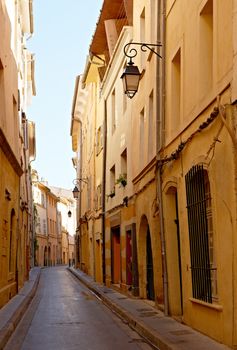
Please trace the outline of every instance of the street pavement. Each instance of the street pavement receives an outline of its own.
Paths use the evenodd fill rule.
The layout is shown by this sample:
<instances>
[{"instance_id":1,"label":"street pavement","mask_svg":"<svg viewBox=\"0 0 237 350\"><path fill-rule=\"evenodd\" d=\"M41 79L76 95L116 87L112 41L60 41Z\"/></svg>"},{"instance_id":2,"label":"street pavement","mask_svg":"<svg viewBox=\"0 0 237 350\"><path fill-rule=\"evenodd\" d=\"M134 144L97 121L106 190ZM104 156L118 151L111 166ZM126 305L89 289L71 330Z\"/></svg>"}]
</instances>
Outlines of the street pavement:
<instances>
[{"instance_id":1,"label":"street pavement","mask_svg":"<svg viewBox=\"0 0 237 350\"><path fill-rule=\"evenodd\" d=\"M48 268L42 270L38 287L35 296L20 323L6 345L4 350L109 350L119 350L123 349L130 350L152 350L151 346L140 336L125 323L95 296L95 294L69 272L65 266L57 266Z\"/></svg>"},{"instance_id":2,"label":"street pavement","mask_svg":"<svg viewBox=\"0 0 237 350\"><path fill-rule=\"evenodd\" d=\"M111 288L109 288L94 282L92 278L81 271L70 266L69 270L101 299L107 306L113 310L141 335L155 345L159 350L228 350L230 348L213 340L206 336L179 322L170 317L166 317L163 313L156 308L148 304L147 301L140 299L128 297Z\"/></svg>"},{"instance_id":3,"label":"street pavement","mask_svg":"<svg viewBox=\"0 0 237 350\"><path fill-rule=\"evenodd\" d=\"M116 290L94 282L92 278L78 269L71 267L67 269L97 296L102 302L119 316L133 329L146 339L156 346L159 350L227 350L231 348L218 343L202 334L179 322L170 317L165 317L163 313L156 308L152 306L144 300L136 298L131 298L121 293ZM0 310L0 350L4 349L4 347L12 334L14 337L14 332L22 317L25 313L37 290L40 274L40 268L33 268L30 273L30 278L18 295L14 297L11 301Z\"/></svg>"}]
</instances>

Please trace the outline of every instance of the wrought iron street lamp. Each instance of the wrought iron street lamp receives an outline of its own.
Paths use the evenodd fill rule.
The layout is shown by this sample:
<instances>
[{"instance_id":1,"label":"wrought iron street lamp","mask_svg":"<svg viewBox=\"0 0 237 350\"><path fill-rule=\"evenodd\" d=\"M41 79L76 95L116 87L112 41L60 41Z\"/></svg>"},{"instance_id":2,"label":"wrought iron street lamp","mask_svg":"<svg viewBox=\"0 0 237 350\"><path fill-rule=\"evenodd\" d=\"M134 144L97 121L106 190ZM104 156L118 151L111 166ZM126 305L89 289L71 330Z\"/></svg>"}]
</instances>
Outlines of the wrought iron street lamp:
<instances>
[{"instance_id":1,"label":"wrought iron street lamp","mask_svg":"<svg viewBox=\"0 0 237 350\"><path fill-rule=\"evenodd\" d=\"M149 50L155 54L160 58L162 58L159 53L157 53L154 49L154 47L160 47L163 45L159 44L154 44L142 43L133 42L126 44L124 47L124 52L125 56L129 58L129 62L126 66L121 78L123 82L124 90L125 93L130 99L134 97L134 96L138 90L139 83L141 74L139 71L138 67L134 65L134 63L132 59L137 56L137 50L133 47L129 49L128 48L130 45L135 46L140 46L141 51L145 52Z\"/></svg>"},{"instance_id":2,"label":"wrought iron street lamp","mask_svg":"<svg viewBox=\"0 0 237 350\"><path fill-rule=\"evenodd\" d=\"M78 188L78 184L81 182L88 183L88 179L86 178L76 178L78 179L74 179L73 182L75 185L75 186L72 192L73 193L73 197L76 199L80 198L79 197L80 190Z\"/></svg>"}]
</instances>

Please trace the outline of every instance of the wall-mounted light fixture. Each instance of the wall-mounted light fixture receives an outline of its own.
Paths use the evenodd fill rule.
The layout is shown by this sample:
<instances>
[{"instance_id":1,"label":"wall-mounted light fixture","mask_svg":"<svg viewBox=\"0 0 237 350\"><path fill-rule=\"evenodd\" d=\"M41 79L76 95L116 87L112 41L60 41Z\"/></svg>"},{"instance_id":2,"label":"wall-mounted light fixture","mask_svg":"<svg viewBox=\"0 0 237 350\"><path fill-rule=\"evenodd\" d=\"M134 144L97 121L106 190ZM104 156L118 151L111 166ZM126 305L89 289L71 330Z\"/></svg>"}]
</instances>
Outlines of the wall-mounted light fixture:
<instances>
[{"instance_id":1,"label":"wall-mounted light fixture","mask_svg":"<svg viewBox=\"0 0 237 350\"><path fill-rule=\"evenodd\" d=\"M124 89L124 93L130 98L133 98L137 91L138 91L138 87L141 74L139 71L138 67L134 65L134 63L132 59L137 56L137 50L133 47L129 49L128 48L130 45L135 46L140 46L141 51L145 52L149 50L155 54L160 58L162 58L159 53L157 53L154 49L154 47L160 47L163 45L159 44L152 44L144 43L130 42L132 43L127 43L124 47L124 52L125 56L129 58L129 62L128 62L122 75L121 78L123 82Z\"/></svg>"},{"instance_id":2,"label":"wall-mounted light fixture","mask_svg":"<svg viewBox=\"0 0 237 350\"><path fill-rule=\"evenodd\" d=\"M69 209L68 213L68 217L71 218L72 214L72 213Z\"/></svg>"},{"instance_id":3,"label":"wall-mounted light fixture","mask_svg":"<svg viewBox=\"0 0 237 350\"><path fill-rule=\"evenodd\" d=\"M11 194L6 188L5 190L5 199L9 201L11 201Z\"/></svg>"},{"instance_id":4,"label":"wall-mounted light fixture","mask_svg":"<svg viewBox=\"0 0 237 350\"><path fill-rule=\"evenodd\" d=\"M78 179L74 179L73 182L75 185L75 186L72 192L73 193L73 197L76 199L80 198L79 197L80 190L78 188L78 184L80 184L80 182L83 182L87 184L88 182L88 178L76 178Z\"/></svg>"}]
</instances>

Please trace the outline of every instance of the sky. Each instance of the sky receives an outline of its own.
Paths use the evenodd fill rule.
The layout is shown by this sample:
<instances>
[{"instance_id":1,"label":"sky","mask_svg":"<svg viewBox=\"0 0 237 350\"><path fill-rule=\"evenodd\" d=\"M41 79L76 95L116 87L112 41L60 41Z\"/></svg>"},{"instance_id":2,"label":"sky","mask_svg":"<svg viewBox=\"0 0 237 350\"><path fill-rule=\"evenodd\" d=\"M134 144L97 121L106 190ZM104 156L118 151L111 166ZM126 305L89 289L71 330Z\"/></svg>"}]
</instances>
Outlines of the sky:
<instances>
[{"instance_id":1,"label":"sky","mask_svg":"<svg viewBox=\"0 0 237 350\"><path fill-rule=\"evenodd\" d=\"M71 160L74 155L72 150L70 132L72 103L76 76L83 73L91 40L94 33L102 5L103 0L34 0L33 4L34 26L34 34L27 42L27 47L35 56L35 71L36 93L28 110L28 119L34 121L36 125L36 159L32 164L32 168L37 170L40 178L48 182L49 186L55 186L69 189L73 187L73 179L77 176Z\"/></svg>"}]
</instances>

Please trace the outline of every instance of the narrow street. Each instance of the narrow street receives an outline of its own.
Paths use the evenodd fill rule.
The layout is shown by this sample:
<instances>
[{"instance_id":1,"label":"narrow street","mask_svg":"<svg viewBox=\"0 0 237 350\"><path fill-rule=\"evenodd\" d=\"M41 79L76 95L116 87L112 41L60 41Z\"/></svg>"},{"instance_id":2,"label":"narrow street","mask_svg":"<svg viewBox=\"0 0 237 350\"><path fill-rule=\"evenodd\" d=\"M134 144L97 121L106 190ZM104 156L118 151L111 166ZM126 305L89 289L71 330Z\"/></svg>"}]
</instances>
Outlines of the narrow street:
<instances>
[{"instance_id":1,"label":"narrow street","mask_svg":"<svg viewBox=\"0 0 237 350\"><path fill-rule=\"evenodd\" d=\"M37 293L25 315L11 338L5 348L7 350L55 350L71 350L75 349L86 350L127 349L136 350L145 350L152 349L137 333L132 330L119 318L114 314L89 290L67 271L66 267L54 267L43 269L42 271Z\"/></svg>"}]
</instances>

